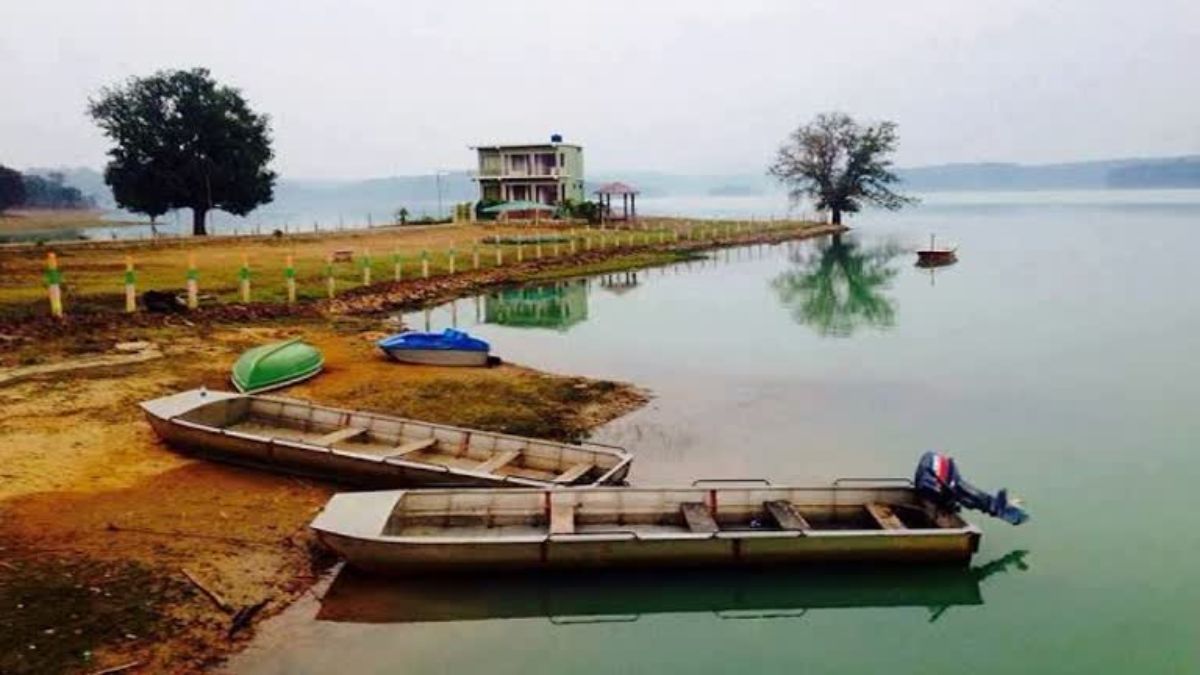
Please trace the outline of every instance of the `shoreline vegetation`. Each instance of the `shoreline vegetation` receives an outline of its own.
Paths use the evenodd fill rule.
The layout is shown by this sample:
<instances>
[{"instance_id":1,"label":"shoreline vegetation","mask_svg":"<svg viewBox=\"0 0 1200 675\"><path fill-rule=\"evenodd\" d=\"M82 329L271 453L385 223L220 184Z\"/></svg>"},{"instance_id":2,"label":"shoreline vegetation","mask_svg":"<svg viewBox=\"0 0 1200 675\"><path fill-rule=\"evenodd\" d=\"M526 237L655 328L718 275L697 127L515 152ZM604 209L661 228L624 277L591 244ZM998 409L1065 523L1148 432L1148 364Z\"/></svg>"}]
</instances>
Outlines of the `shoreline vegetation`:
<instances>
[{"instance_id":1,"label":"shoreline vegetation","mask_svg":"<svg viewBox=\"0 0 1200 675\"><path fill-rule=\"evenodd\" d=\"M82 236L80 230L100 228L116 228L143 225L147 222L105 218L110 212L101 209L91 208L68 209L62 208L14 208L0 213L0 244L21 244L60 240L54 243L59 243L80 240Z\"/></svg>"},{"instance_id":2,"label":"shoreline vegetation","mask_svg":"<svg viewBox=\"0 0 1200 675\"><path fill-rule=\"evenodd\" d=\"M229 367L243 349L266 341L298 336L322 349L327 365L322 376L279 393L286 397L523 435L572 440L645 404L652 395L631 384L544 373L508 363L482 370L390 365L373 345L389 326L382 318L388 311L421 307L507 284L665 264L702 255L711 248L817 237L842 230L818 223L778 222L757 232L711 221L647 221L647 231L607 231L625 240L663 228L709 228L716 236L610 247L555 256L544 242L542 257L472 270L469 245L481 233L530 234L555 228L452 226L330 233L282 240L221 238L151 243L106 243L61 250L67 292L67 318L56 321L46 311L40 268L45 248L0 251L0 375L23 367L22 376L0 382L0 550L0 672L93 672L133 663L148 672L200 672L247 644L257 622L281 611L310 589L334 561L321 551L305 527L337 486L193 459L162 445L142 418L137 402L199 385L226 390ZM195 254L203 291L216 297L195 311L176 314L121 313L120 281L127 253L139 260L139 288L183 287L189 250ZM362 287L359 267L346 265L335 300L321 298L319 263L328 249L379 250L378 283ZM162 356L109 363L97 358L122 342L149 342ZM239 304L235 291L242 250L248 250L256 274L254 303ZM431 277L419 276L420 250L444 251L452 244L460 251L457 273L449 276L445 256L431 258ZM295 256L301 300L292 306L281 302L286 254ZM395 248L410 265L401 282L392 281L390 253Z\"/></svg>"}]
</instances>

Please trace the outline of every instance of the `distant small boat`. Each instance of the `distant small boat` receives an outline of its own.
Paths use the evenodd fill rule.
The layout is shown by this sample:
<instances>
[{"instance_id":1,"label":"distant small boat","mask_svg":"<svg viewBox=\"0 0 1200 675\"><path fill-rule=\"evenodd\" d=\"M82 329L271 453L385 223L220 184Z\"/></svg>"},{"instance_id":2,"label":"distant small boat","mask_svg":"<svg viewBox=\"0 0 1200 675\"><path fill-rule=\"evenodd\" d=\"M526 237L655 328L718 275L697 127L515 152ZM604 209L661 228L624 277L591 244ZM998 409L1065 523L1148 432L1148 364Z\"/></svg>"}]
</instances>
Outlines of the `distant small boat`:
<instances>
[{"instance_id":1,"label":"distant small boat","mask_svg":"<svg viewBox=\"0 0 1200 675\"><path fill-rule=\"evenodd\" d=\"M213 460L304 475L363 487L386 488L420 486L549 487L622 483L634 458L621 448L594 443L572 444L455 427L373 413L320 406L299 400L196 389L140 403L154 431L167 443Z\"/></svg>"},{"instance_id":2,"label":"distant small boat","mask_svg":"<svg viewBox=\"0 0 1200 675\"><path fill-rule=\"evenodd\" d=\"M231 381L238 390L245 393L255 393L283 387L311 378L320 372L324 364L323 356L319 350L297 338L286 341L264 345L247 350L236 361L232 370Z\"/></svg>"},{"instance_id":3,"label":"distant small boat","mask_svg":"<svg viewBox=\"0 0 1200 675\"><path fill-rule=\"evenodd\" d=\"M916 251L918 258L916 265L919 267L936 267L948 265L957 262L956 248L937 248L935 240L935 235L930 234L930 245L928 249L921 249Z\"/></svg>"},{"instance_id":4,"label":"distant small boat","mask_svg":"<svg viewBox=\"0 0 1200 675\"><path fill-rule=\"evenodd\" d=\"M378 341L377 345L389 356L398 361L417 364L451 366L483 366L488 364L490 346L487 342L473 337L462 331L449 328L440 333L431 333L411 331L386 337Z\"/></svg>"}]
</instances>

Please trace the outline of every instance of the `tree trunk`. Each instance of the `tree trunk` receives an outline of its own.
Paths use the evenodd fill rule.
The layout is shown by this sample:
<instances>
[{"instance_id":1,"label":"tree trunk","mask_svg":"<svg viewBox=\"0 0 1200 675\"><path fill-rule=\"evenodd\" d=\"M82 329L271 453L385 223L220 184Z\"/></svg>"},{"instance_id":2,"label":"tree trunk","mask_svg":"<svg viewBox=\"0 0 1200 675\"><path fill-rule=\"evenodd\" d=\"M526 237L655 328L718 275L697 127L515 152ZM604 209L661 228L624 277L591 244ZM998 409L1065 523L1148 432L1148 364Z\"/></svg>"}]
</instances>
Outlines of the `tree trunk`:
<instances>
[{"instance_id":1,"label":"tree trunk","mask_svg":"<svg viewBox=\"0 0 1200 675\"><path fill-rule=\"evenodd\" d=\"M842 213L841 209L835 207L831 209L831 223L835 225L842 225Z\"/></svg>"},{"instance_id":2,"label":"tree trunk","mask_svg":"<svg viewBox=\"0 0 1200 675\"><path fill-rule=\"evenodd\" d=\"M206 225L206 215L208 209L200 207L193 207L193 236L207 236Z\"/></svg>"}]
</instances>

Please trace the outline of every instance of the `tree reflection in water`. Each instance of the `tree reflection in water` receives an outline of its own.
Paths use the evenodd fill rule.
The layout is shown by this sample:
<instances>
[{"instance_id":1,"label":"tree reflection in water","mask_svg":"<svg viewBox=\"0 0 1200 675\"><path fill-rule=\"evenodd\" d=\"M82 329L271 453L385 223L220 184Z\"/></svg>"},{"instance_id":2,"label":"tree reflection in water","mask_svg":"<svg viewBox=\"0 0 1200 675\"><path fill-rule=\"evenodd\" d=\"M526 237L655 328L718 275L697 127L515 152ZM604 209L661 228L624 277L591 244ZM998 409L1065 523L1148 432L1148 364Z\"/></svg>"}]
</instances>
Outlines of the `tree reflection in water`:
<instances>
[{"instance_id":1,"label":"tree reflection in water","mask_svg":"<svg viewBox=\"0 0 1200 675\"><path fill-rule=\"evenodd\" d=\"M772 285L797 322L810 326L821 336L848 337L863 326L884 329L894 326L896 310L895 301L883 294L899 271L889 263L902 252L901 247L888 243L864 248L856 239L836 236L812 249L798 249L789 256L795 266L772 280Z\"/></svg>"}]
</instances>

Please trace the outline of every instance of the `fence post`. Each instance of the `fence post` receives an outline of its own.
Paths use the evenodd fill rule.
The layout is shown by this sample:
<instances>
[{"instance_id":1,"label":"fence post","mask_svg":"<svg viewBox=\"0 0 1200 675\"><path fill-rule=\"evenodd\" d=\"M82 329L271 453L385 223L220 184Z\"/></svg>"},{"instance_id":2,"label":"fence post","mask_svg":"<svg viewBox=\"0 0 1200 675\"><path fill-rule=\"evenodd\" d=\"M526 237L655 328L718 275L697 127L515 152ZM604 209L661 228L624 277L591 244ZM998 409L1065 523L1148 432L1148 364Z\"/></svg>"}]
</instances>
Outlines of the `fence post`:
<instances>
[{"instance_id":1,"label":"fence post","mask_svg":"<svg viewBox=\"0 0 1200 675\"><path fill-rule=\"evenodd\" d=\"M363 250L363 255L361 259L362 273L362 286L368 286L371 282L371 265L369 249L365 248Z\"/></svg>"},{"instance_id":2,"label":"fence post","mask_svg":"<svg viewBox=\"0 0 1200 675\"><path fill-rule=\"evenodd\" d=\"M448 272L451 276L455 274L456 266L456 253L455 249L452 245L448 251Z\"/></svg>"},{"instance_id":3,"label":"fence post","mask_svg":"<svg viewBox=\"0 0 1200 675\"><path fill-rule=\"evenodd\" d=\"M522 236L518 238L517 245L517 262L519 263L523 262L523 247L524 237Z\"/></svg>"},{"instance_id":4,"label":"fence post","mask_svg":"<svg viewBox=\"0 0 1200 675\"><path fill-rule=\"evenodd\" d=\"M335 295L335 286L336 284L334 275L333 258L332 253L327 253L325 270L327 291L328 298L333 299Z\"/></svg>"},{"instance_id":5,"label":"fence post","mask_svg":"<svg viewBox=\"0 0 1200 675\"><path fill-rule=\"evenodd\" d=\"M473 269L478 270L480 265L479 242L477 238L473 243L472 248Z\"/></svg>"},{"instance_id":6,"label":"fence post","mask_svg":"<svg viewBox=\"0 0 1200 675\"><path fill-rule=\"evenodd\" d=\"M428 250L423 249L421 254L422 260L422 278L429 278L429 269Z\"/></svg>"},{"instance_id":7,"label":"fence post","mask_svg":"<svg viewBox=\"0 0 1200 675\"><path fill-rule=\"evenodd\" d=\"M542 258L542 235L539 233L536 240L535 247L535 258L539 260Z\"/></svg>"},{"instance_id":8,"label":"fence post","mask_svg":"<svg viewBox=\"0 0 1200 675\"><path fill-rule=\"evenodd\" d=\"M56 254L53 252L48 252L47 257L47 262L44 274L47 286L51 313L55 318L63 318L63 309L61 289L61 273L59 269Z\"/></svg>"},{"instance_id":9,"label":"fence post","mask_svg":"<svg viewBox=\"0 0 1200 675\"><path fill-rule=\"evenodd\" d=\"M578 231L573 229L570 233L570 237L569 250L571 255L575 255L577 252L577 245Z\"/></svg>"},{"instance_id":10,"label":"fence post","mask_svg":"<svg viewBox=\"0 0 1200 675\"><path fill-rule=\"evenodd\" d=\"M293 255L289 254L286 259L285 276L286 280L287 304L295 304L296 300L296 292L295 271L293 259Z\"/></svg>"},{"instance_id":11,"label":"fence post","mask_svg":"<svg viewBox=\"0 0 1200 675\"><path fill-rule=\"evenodd\" d=\"M241 266L239 272L239 282L241 301L243 303L249 303L251 291L250 284L250 271L247 256L243 251L241 258Z\"/></svg>"},{"instance_id":12,"label":"fence post","mask_svg":"<svg viewBox=\"0 0 1200 675\"><path fill-rule=\"evenodd\" d=\"M195 266L195 262L194 253L189 253L188 261L187 280L187 308L194 311L198 306L198 272Z\"/></svg>"},{"instance_id":13,"label":"fence post","mask_svg":"<svg viewBox=\"0 0 1200 675\"><path fill-rule=\"evenodd\" d=\"M402 279L402 261L399 249L395 249L392 255L394 274L394 281L399 283Z\"/></svg>"},{"instance_id":14,"label":"fence post","mask_svg":"<svg viewBox=\"0 0 1200 675\"><path fill-rule=\"evenodd\" d=\"M502 266L503 262L503 252L502 247L497 240L495 252L495 256L496 266L498 267Z\"/></svg>"},{"instance_id":15,"label":"fence post","mask_svg":"<svg viewBox=\"0 0 1200 675\"><path fill-rule=\"evenodd\" d=\"M127 313L132 313L136 312L136 281L133 260L131 255L126 255L126 268L124 277L125 295L125 308Z\"/></svg>"}]
</instances>

